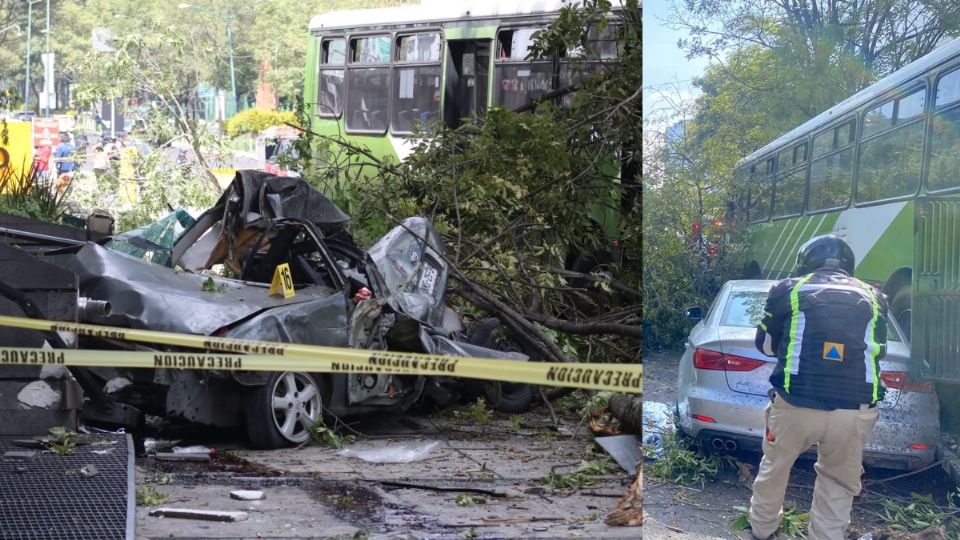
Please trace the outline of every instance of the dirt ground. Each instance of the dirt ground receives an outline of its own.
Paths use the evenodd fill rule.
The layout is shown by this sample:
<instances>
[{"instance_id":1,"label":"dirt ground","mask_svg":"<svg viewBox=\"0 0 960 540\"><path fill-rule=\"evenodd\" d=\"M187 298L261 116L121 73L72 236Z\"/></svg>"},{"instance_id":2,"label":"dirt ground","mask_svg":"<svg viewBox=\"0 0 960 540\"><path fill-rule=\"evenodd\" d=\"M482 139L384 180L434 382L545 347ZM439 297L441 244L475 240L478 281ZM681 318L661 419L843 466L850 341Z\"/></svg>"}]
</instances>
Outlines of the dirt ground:
<instances>
[{"instance_id":1,"label":"dirt ground","mask_svg":"<svg viewBox=\"0 0 960 540\"><path fill-rule=\"evenodd\" d=\"M751 490L735 471L725 471L702 486L682 487L646 474L644 480L644 535L648 540L681 538L694 540L748 538L749 533L731 531L731 525L739 514L735 507L748 507ZM956 489L941 468L936 467L925 472L898 479L891 478L903 472L868 468L863 480L864 490L855 500L848 538L856 539L869 532L876 532L885 529L882 501L886 499L909 501L911 493L931 495L938 501L944 501L945 494ZM644 355L644 402L657 401L673 406L676 399L677 369L681 353L648 351ZM800 460L794 467L787 491L785 507L795 506L802 511L809 511L815 478L812 460ZM750 465L755 474L761 455L754 452L738 452L735 456L738 461Z\"/></svg>"},{"instance_id":2,"label":"dirt ground","mask_svg":"<svg viewBox=\"0 0 960 540\"><path fill-rule=\"evenodd\" d=\"M246 450L242 438L234 434L189 435L177 444L201 444L217 448L218 458L209 463L165 462L149 456L138 458L137 487L153 489L169 498L167 503L137 507L137 538L399 538L408 539L519 538L641 538L641 528L608 527L603 520L633 480L606 455L591 449L586 430L576 412L559 409L560 428L553 431L550 412L543 406L517 419L495 413L491 423L482 426L467 418L466 407L439 414L367 418L352 427L364 435L343 447L354 449L394 449L434 441L438 443L424 460L403 464L372 463L339 455L337 450L317 445L271 451ZM148 516L150 510L159 507L246 511L250 517L245 521L225 523ZM605 463L608 471L590 477L591 484L577 489L555 489L544 482L553 472L562 475L575 471L583 461ZM229 492L235 489L263 490L264 500L247 502L230 499Z\"/></svg>"}]
</instances>

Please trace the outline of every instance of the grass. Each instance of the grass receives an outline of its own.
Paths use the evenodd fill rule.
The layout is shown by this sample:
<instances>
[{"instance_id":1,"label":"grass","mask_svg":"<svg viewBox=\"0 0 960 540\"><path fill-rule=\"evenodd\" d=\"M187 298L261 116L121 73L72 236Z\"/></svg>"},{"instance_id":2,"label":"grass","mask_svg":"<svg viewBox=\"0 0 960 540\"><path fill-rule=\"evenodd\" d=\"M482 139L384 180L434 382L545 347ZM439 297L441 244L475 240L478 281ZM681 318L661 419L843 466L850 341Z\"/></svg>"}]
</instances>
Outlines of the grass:
<instances>
[{"instance_id":1,"label":"grass","mask_svg":"<svg viewBox=\"0 0 960 540\"><path fill-rule=\"evenodd\" d=\"M723 470L735 470L735 461L733 457L714 454L707 452L696 442L691 447L686 440L673 432L666 435L662 440L662 452L656 461L645 467L646 471L652 476L678 484L689 486L698 484L703 486L707 478L715 476ZM648 448L644 450L648 455L652 453L652 449Z\"/></svg>"},{"instance_id":2,"label":"grass","mask_svg":"<svg viewBox=\"0 0 960 540\"><path fill-rule=\"evenodd\" d=\"M74 455L76 446L76 433L61 426L49 428L48 435L44 440L47 449L59 455L66 456Z\"/></svg>"},{"instance_id":3,"label":"grass","mask_svg":"<svg viewBox=\"0 0 960 540\"><path fill-rule=\"evenodd\" d=\"M809 526L810 518L810 514L805 512L801 513L796 508L784 509L783 519L777 532L779 536L789 538L805 538ZM750 527L749 520L749 510L744 507L733 507L740 513L734 521L731 527L734 531L741 530L745 530Z\"/></svg>"},{"instance_id":4,"label":"grass","mask_svg":"<svg viewBox=\"0 0 960 540\"><path fill-rule=\"evenodd\" d=\"M343 444L351 442L355 440L355 435L340 435L333 429L325 425L323 417L319 417L310 430L310 436L313 441L325 446L337 449L342 448Z\"/></svg>"},{"instance_id":5,"label":"grass","mask_svg":"<svg viewBox=\"0 0 960 540\"><path fill-rule=\"evenodd\" d=\"M166 495L149 486L142 486L137 489L136 496L136 502L137 506L154 506L164 504L169 502L169 497Z\"/></svg>"},{"instance_id":6,"label":"grass","mask_svg":"<svg viewBox=\"0 0 960 540\"><path fill-rule=\"evenodd\" d=\"M923 495L913 492L908 503L885 498L880 501L883 508L882 517L890 529L907 533L916 533L934 527L944 525L954 534L960 533L960 525L954 517L960 510L955 503L955 499L960 497L960 488L948 497L948 508L943 508L935 503L932 495ZM957 538L953 534L947 537Z\"/></svg>"},{"instance_id":7,"label":"grass","mask_svg":"<svg viewBox=\"0 0 960 540\"><path fill-rule=\"evenodd\" d=\"M541 483L547 485L553 490L558 491L573 489L579 489L586 486L590 486L597 483L596 476L600 476L610 474L611 470L607 465L599 461L582 461L578 468L571 472L563 474L557 473L556 468L552 468L549 474L541 480Z\"/></svg>"},{"instance_id":8,"label":"grass","mask_svg":"<svg viewBox=\"0 0 960 540\"><path fill-rule=\"evenodd\" d=\"M458 418L465 420L478 425L485 426L489 424L493 418L493 411L488 408L484 399L480 397L473 403L460 409L453 411L453 415Z\"/></svg>"}]
</instances>

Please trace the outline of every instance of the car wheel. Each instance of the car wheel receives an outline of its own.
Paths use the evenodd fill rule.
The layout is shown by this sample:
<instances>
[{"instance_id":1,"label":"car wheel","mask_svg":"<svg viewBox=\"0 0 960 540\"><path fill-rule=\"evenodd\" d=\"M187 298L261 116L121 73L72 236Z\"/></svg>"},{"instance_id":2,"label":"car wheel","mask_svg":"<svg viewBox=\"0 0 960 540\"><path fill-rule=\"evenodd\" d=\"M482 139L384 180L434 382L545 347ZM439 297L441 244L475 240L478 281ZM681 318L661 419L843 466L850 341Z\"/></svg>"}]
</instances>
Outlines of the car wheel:
<instances>
[{"instance_id":1,"label":"car wheel","mask_svg":"<svg viewBox=\"0 0 960 540\"><path fill-rule=\"evenodd\" d=\"M897 290L891 298L890 305L890 311L891 315L897 322L908 340L910 339L911 333L912 299L912 285L904 285Z\"/></svg>"},{"instance_id":2,"label":"car wheel","mask_svg":"<svg viewBox=\"0 0 960 540\"><path fill-rule=\"evenodd\" d=\"M489 381L484 383L483 387L485 396L492 408L500 412L514 414L523 413L529 410L534 398L534 389L532 385L520 383L513 383L497 381Z\"/></svg>"},{"instance_id":3,"label":"car wheel","mask_svg":"<svg viewBox=\"0 0 960 540\"><path fill-rule=\"evenodd\" d=\"M248 436L253 447L269 449L305 443L310 437L310 430L321 416L324 403L322 387L318 384L316 376L303 372L293 372L287 371L271 373L266 384L253 389L246 402L246 420Z\"/></svg>"},{"instance_id":4,"label":"car wheel","mask_svg":"<svg viewBox=\"0 0 960 540\"><path fill-rule=\"evenodd\" d=\"M500 412L515 414L529 411L535 396L534 386L529 384L494 381L482 381L483 393L492 408ZM496 318L488 318L474 323L468 327L465 336L467 342L488 348L504 352L522 352L518 344L511 339L498 340L496 334L501 324Z\"/></svg>"}]
</instances>

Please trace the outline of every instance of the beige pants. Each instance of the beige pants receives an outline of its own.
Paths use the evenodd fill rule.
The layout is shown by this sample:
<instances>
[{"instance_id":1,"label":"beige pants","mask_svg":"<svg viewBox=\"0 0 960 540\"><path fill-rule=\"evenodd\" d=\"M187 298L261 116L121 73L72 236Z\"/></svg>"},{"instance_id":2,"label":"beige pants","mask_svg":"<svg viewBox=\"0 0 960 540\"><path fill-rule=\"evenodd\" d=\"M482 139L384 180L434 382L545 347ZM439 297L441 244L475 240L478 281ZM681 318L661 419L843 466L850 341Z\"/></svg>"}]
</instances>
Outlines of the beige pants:
<instances>
[{"instance_id":1,"label":"beige pants","mask_svg":"<svg viewBox=\"0 0 960 540\"><path fill-rule=\"evenodd\" d=\"M778 396L765 410L767 427L774 440L766 436L763 441L763 456L753 488L749 518L754 536L763 539L771 536L778 530L783 514L782 506L791 469L797 457L814 444L818 444L818 459L815 465L817 476L814 489L809 536L813 540L842 540L849 522L853 499L861 490L862 452L877 419L878 409L864 406L859 410L840 409L831 411L794 407Z\"/></svg>"}]
</instances>

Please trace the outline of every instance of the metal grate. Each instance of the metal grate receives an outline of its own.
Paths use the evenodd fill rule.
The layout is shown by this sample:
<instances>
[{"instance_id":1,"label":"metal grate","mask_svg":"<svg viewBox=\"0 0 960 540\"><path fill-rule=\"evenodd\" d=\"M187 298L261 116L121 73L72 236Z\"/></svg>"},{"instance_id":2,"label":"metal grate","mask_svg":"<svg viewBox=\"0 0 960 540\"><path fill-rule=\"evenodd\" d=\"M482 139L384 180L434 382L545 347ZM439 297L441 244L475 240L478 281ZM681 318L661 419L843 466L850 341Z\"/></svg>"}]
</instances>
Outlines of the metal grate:
<instances>
[{"instance_id":1,"label":"metal grate","mask_svg":"<svg viewBox=\"0 0 960 540\"><path fill-rule=\"evenodd\" d=\"M115 442L110 445L83 445L75 447L75 455L63 456L47 451L37 450L35 457L23 459L3 457L6 452L27 450L13 445L12 440L25 437L0 437L0 539L120 539L133 537L134 510L132 440L129 435L97 434L96 439ZM86 477L80 473L81 467L93 465L97 471L95 475ZM94 452L112 448L105 454Z\"/></svg>"}]
</instances>

